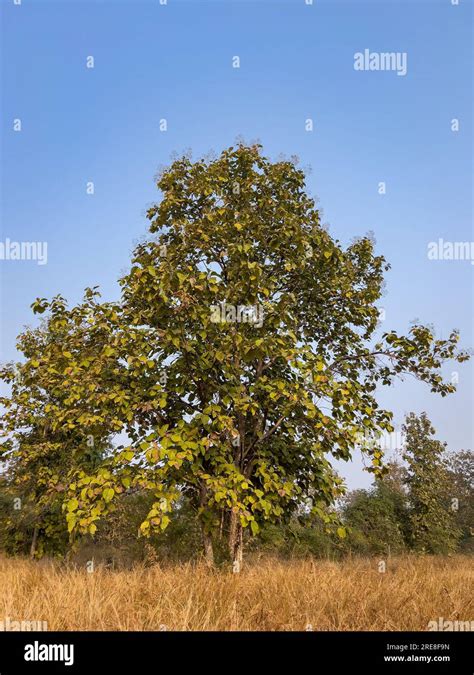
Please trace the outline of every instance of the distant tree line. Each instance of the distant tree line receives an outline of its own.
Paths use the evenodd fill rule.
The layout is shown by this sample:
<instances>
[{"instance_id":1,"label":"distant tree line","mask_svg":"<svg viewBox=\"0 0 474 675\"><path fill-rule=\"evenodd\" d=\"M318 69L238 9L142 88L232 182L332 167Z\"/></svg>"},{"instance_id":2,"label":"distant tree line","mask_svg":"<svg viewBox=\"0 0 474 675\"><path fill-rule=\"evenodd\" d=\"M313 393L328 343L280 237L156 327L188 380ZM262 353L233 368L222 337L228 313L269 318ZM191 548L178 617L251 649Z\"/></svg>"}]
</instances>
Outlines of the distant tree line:
<instances>
[{"instance_id":1,"label":"distant tree line","mask_svg":"<svg viewBox=\"0 0 474 675\"><path fill-rule=\"evenodd\" d=\"M474 553L474 454L470 449L448 453L444 444L433 437L434 431L425 413L417 415L408 415L404 426L406 442L398 460L390 463L369 489L359 489L348 492L339 502L335 515L346 531L343 538L326 525L324 516L316 516L303 506L289 518L264 525L256 536L245 538L244 545L249 556L276 555L284 557L305 556L340 558L347 555L388 556L411 551L431 554ZM115 510L100 525L95 537L85 536L71 548L66 522L60 509L49 512L35 542L35 556L49 555L67 557L80 561L94 559L108 564L129 565L135 562L178 561L196 560L203 556L201 532L198 517L190 500L184 494L179 501L174 518L165 532L145 538L136 536L152 499L146 491L122 495ZM0 546L4 553L28 555L35 535L36 514L14 508L17 493L4 475L0 481ZM227 561L226 545L217 536L214 545L217 563Z\"/></svg>"}]
</instances>

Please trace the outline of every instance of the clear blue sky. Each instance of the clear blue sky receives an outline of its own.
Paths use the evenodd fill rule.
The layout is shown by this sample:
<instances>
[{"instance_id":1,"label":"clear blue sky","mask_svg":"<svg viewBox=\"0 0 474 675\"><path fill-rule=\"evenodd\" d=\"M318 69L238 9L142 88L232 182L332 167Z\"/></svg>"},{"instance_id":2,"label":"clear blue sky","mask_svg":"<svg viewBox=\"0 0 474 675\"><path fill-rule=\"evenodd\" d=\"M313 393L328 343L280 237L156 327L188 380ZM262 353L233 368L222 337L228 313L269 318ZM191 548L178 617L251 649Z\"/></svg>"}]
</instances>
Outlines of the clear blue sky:
<instances>
[{"instance_id":1,"label":"clear blue sky","mask_svg":"<svg viewBox=\"0 0 474 675\"><path fill-rule=\"evenodd\" d=\"M100 284L106 299L118 297L117 277L126 269L134 242L146 233L145 208L158 196L152 179L159 165L168 163L171 153L191 149L195 156L230 146L240 133L247 140L260 139L268 156L299 155L302 166L312 166L307 188L318 197L331 233L344 243L372 229L379 249L392 264L384 300L387 327L406 332L412 319L435 324L439 335L446 336L452 327L460 328L464 346L473 346L473 266L467 261L428 261L427 244L431 240L472 241L472 3L466 0L453 7L451 0L344 2L333 0L242 1L158 0L23 1L2 0L1 240L48 241L48 265L40 266L33 261L0 261L2 288L1 360L15 358L15 337L25 324L34 323L29 307L34 298L61 293L75 303L86 285ZM454 449L473 447L473 365L459 366L459 392L446 399L439 399L424 386L409 380L381 394L381 401L395 411L397 425L407 411L427 411L440 435ZM392 72L354 71L354 52L407 52L407 76ZM370 479L357 464L342 469L351 486L368 484ZM22 119L22 132L13 132L13 119ZM86 195L86 182L94 181L95 195ZM314 119L314 132L305 131L305 119ZM167 118L168 132L159 132L160 118ZM451 119L460 119L460 131L451 131ZM86 57L94 56L95 69L86 69ZM240 56L241 69L232 68L232 57ZM377 194L380 181L386 181L386 195Z\"/></svg>"}]
</instances>

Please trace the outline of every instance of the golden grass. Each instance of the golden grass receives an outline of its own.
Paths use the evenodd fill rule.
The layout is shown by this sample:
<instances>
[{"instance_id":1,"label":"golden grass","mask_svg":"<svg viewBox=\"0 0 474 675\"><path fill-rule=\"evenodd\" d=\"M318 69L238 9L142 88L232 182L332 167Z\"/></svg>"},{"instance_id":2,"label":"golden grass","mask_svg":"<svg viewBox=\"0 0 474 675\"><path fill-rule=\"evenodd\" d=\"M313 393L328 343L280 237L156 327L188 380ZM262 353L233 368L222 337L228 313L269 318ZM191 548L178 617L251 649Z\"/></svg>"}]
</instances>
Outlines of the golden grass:
<instances>
[{"instance_id":1,"label":"golden grass","mask_svg":"<svg viewBox=\"0 0 474 675\"><path fill-rule=\"evenodd\" d=\"M318 561L287 561L270 560L247 565L239 576L227 571L209 571L202 565L187 564L170 566L137 567L128 571L112 571L100 568L92 573L51 563L34 563L27 560L0 558L0 619L48 621L48 630L189 630L302 631L310 624L314 630L426 630L429 621L439 619L468 621L474 619L472 558L464 556L442 557L407 557L389 559L385 573L378 572L378 559L348 559L342 562Z\"/></svg>"}]
</instances>

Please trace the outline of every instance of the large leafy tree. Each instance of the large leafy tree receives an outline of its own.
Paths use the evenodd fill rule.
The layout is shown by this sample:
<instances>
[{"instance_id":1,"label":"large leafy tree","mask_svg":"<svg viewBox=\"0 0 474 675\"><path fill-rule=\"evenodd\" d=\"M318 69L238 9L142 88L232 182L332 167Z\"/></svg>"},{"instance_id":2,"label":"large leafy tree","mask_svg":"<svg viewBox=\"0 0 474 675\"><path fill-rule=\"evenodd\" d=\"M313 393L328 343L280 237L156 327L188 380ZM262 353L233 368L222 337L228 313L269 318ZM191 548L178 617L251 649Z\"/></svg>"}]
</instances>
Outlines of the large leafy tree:
<instances>
[{"instance_id":1,"label":"large leafy tree","mask_svg":"<svg viewBox=\"0 0 474 675\"><path fill-rule=\"evenodd\" d=\"M455 388L442 380L440 369L445 358L466 359L457 349L458 336L454 331L447 340L435 340L431 329L416 324L405 337L391 331L375 339L384 271L389 267L382 256L375 255L371 238L361 238L345 248L321 226L319 212L305 190L305 174L290 161L271 162L262 155L259 145L227 148L216 160L178 159L160 175L157 185L163 198L148 211L152 238L136 247L130 272L123 279L123 324L146 331L149 346L144 366L151 381L165 370L167 383L156 395L163 423L147 420L137 426L138 443L117 458L112 473L117 479L126 469L155 491L158 500L141 526L144 533L166 526L173 503L183 491L198 509L210 556L210 537L217 532L227 532L229 552L237 568L242 554L242 531L248 527L255 534L263 521L287 517L304 501L328 520L328 508L341 493L341 483L331 466L330 458L349 460L357 447L370 456L374 472L381 470L381 451L370 439L391 428L391 412L380 408L375 397L377 385L390 385L396 377L407 372L428 383L432 391L445 395ZM89 507L83 499L82 518Z\"/></svg>"},{"instance_id":2,"label":"large leafy tree","mask_svg":"<svg viewBox=\"0 0 474 675\"><path fill-rule=\"evenodd\" d=\"M435 340L431 329L416 324L405 337L391 330L376 338L384 271L389 267L366 236L344 247L321 226L319 213L305 189L305 174L291 161L271 162L261 154L261 147L238 144L212 160L178 159L160 175L157 184L163 199L148 210L151 238L137 246L129 273L122 280L122 301L116 305L102 305L94 300L68 312L82 317L72 334L72 347L49 354L43 365L62 393L53 410L58 429L74 429L84 435L95 421L107 439L112 432L126 431L131 443L102 458L98 470L77 463L68 473L68 493L64 503L70 532L94 532L97 521L111 510L122 492L138 490L153 493L155 500L140 529L144 535L167 528L175 506L184 495L199 516L208 559L212 559L212 538L226 535L230 557L238 570L242 556L243 530L257 533L262 522L288 518L304 503L330 525L334 512L330 507L342 492L342 485L331 465L331 458L349 460L356 448L370 456L374 473L381 471L382 453L372 438L391 429L391 413L379 407L376 396L377 385L389 385L404 372L414 375L443 396L455 389L442 379L440 369L446 358L467 359L457 348L458 336L454 331L447 340ZM78 337L88 346L85 355Z\"/></svg>"}]
</instances>

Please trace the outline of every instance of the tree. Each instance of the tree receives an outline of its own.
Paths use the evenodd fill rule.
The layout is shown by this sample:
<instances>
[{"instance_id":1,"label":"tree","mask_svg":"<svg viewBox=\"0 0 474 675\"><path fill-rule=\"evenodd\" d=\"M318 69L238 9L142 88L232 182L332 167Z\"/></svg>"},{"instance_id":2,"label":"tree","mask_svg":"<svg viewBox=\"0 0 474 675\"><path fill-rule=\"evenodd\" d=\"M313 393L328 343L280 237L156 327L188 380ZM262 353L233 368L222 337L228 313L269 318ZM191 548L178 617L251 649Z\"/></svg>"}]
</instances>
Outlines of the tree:
<instances>
[{"instance_id":1,"label":"tree","mask_svg":"<svg viewBox=\"0 0 474 675\"><path fill-rule=\"evenodd\" d=\"M108 355L110 336L116 329L117 315L114 306L97 304L97 291L87 288L83 303L69 310L64 299L58 296L50 302L38 298L32 306L35 313L49 313L37 329L28 328L18 337L18 348L24 358L22 362L6 364L0 372L0 377L10 388L10 393L0 399L5 411L0 421L1 444L0 457L6 465L6 489L10 506L5 526L17 534L23 533L18 542L25 546L25 536L31 536L30 556L40 556L44 552L64 552L68 540L63 508L65 500L69 501L68 522L74 517L74 505L67 496L71 476L78 467L90 472L98 467L111 448L111 436L123 428L128 410L121 410L120 401L129 398L123 380Z\"/></svg>"},{"instance_id":2,"label":"tree","mask_svg":"<svg viewBox=\"0 0 474 675\"><path fill-rule=\"evenodd\" d=\"M408 466L405 482L408 489L410 534L411 544L417 550L433 553L445 553L456 549L461 534L455 523L455 512L452 508L452 498L449 481L448 469L445 457L445 444L433 438L435 432L425 412L418 416L411 412L406 418L403 428L406 438L406 445L403 456Z\"/></svg>"},{"instance_id":3,"label":"tree","mask_svg":"<svg viewBox=\"0 0 474 675\"><path fill-rule=\"evenodd\" d=\"M380 409L374 397L377 384L391 384L396 376L408 371L430 384L432 391L448 394L455 386L443 381L439 371L445 358L467 359L466 355L456 351L458 336L454 331L447 340L435 340L429 327L414 326L407 337L387 331L375 345L372 340L378 321L378 302L387 265L383 257L374 255L371 239L363 237L345 249L321 227L319 213L305 192L304 174L290 161L271 162L261 155L260 147L239 145L223 152L217 160L192 162L184 156L162 173L157 184L163 195L161 202L147 211L153 237L136 248L130 273L122 280L124 318L133 326L145 326L149 333L153 364L148 373L151 379L165 369L167 376L165 391L159 394L165 424L139 428L142 439L129 464L139 462L152 479L152 489L162 496L142 525L142 532L167 525L162 514L183 490L190 497L199 513L205 535L212 536L225 524L230 556L238 568L242 554L242 530L249 528L255 534L264 520L277 520L294 512L303 499L310 499L316 513L332 503L343 491L327 457L349 459L356 446L371 456L376 473L381 467L381 452L362 439L391 429L391 412Z\"/></svg>"},{"instance_id":4,"label":"tree","mask_svg":"<svg viewBox=\"0 0 474 675\"><path fill-rule=\"evenodd\" d=\"M450 502L450 506L457 527L461 532L461 547L472 550L473 546L474 525L474 453L470 450L462 450L460 451L447 454L446 462L448 471L448 493Z\"/></svg>"},{"instance_id":5,"label":"tree","mask_svg":"<svg viewBox=\"0 0 474 675\"><path fill-rule=\"evenodd\" d=\"M379 407L375 394L377 385L390 385L397 376L410 372L443 396L455 388L442 380L440 369L445 359L465 360L467 355L457 350L458 334L454 331L447 340L435 340L430 328L414 325L406 337L390 331L375 340L384 272L389 267L382 256L375 255L373 242L365 236L345 248L321 226L319 212L305 190L305 176L292 161L271 162L261 154L261 146L240 144L226 150L216 160L177 159L156 181L163 199L148 211L151 239L136 246L130 271L122 280L121 307L107 310L108 343L83 369L75 357L65 380L70 391L84 392L84 376L92 386L98 377L101 397L93 396L96 413L107 429L113 421L107 391L122 401L118 420L131 436L131 444L106 457L96 472L77 466L68 491L69 530L93 532L96 521L108 513L123 490L148 490L156 498L140 528L143 535L166 529L176 505L184 495L199 516L207 558L212 561L212 541L226 533L229 555L236 570L241 567L244 530L256 534L263 523L288 519L306 501L329 527L338 525L331 506L344 490L331 464L331 458L349 460L357 448L370 457L375 474L382 470L382 453L370 439L391 428L392 413ZM113 363L113 381L102 374ZM65 410L78 407L68 397Z\"/></svg>"},{"instance_id":6,"label":"tree","mask_svg":"<svg viewBox=\"0 0 474 675\"><path fill-rule=\"evenodd\" d=\"M407 512L404 495L396 489L393 482L379 479L370 490L356 490L348 494L343 509L343 520L348 529L348 535L347 544L350 550L366 554L377 553L382 554L398 553L404 550L405 542L404 522L407 516Z\"/></svg>"}]
</instances>

